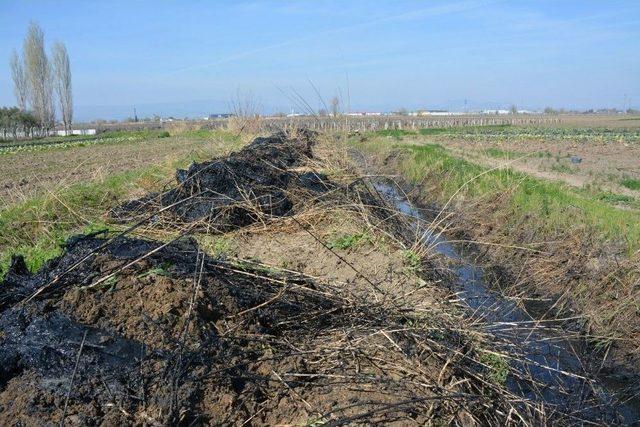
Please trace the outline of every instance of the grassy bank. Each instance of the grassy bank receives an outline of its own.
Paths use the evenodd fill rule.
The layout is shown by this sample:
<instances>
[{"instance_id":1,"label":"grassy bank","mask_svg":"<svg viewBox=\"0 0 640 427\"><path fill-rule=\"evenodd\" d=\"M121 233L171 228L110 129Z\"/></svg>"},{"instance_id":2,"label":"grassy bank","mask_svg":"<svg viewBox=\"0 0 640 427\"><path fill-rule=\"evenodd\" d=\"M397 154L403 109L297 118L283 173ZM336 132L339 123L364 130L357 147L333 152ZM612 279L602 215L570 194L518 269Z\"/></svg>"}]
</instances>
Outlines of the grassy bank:
<instances>
[{"instance_id":1,"label":"grassy bank","mask_svg":"<svg viewBox=\"0 0 640 427\"><path fill-rule=\"evenodd\" d=\"M76 184L62 190L32 199L26 202L12 206L0 212L0 268L5 272L12 254L24 254L28 266L32 271L36 270L46 261L60 254L60 245L72 234L94 230L106 227L102 215L117 203L142 190L153 191L169 178L174 170L170 165L162 165L118 174L99 181ZM174 163L185 165L187 160Z\"/></svg>"},{"instance_id":2,"label":"grassy bank","mask_svg":"<svg viewBox=\"0 0 640 427\"><path fill-rule=\"evenodd\" d=\"M448 206L453 216L446 221L458 234L476 242L488 256L487 263L506 268L508 282L500 284L504 291L519 296L536 294L556 303L554 307L559 312L567 310L566 314L584 316L585 327L600 345L614 344L622 349L620 353L637 357L640 346L640 290L636 284L640 274L637 263L640 256L640 211L632 209L622 209L611 204L619 201L616 196L589 189L571 187L562 183L534 177L508 168L492 169L458 158L441 145L419 143L411 138L397 143L387 137L371 136L367 138L352 139L350 144L371 156L384 173L398 174L406 181L413 184L418 198L425 202Z\"/></svg>"},{"instance_id":3,"label":"grassy bank","mask_svg":"<svg viewBox=\"0 0 640 427\"><path fill-rule=\"evenodd\" d=\"M133 169L109 175L103 178L76 183L46 193L0 210L0 278L5 271L13 254L23 254L29 268L33 271L39 268L44 262L60 253L60 246L70 235L107 227L104 218L105 212L123 201L151 192L160 190L165 184L172 181L176 168L184 167L193 161L202 161L223 153L241 144L239 137L220 131L213 131L191 136L189 135L180 136L185 143L194 143L194 148L189 154L176 157L167 151L164 161L148 164L143 163ZM112 140L126 139L143 140L163 138L162 134L146 132L124 133L114 134ZM199 148L199 142L204 139L215 139L216 145L205 149ZM131 150L130 144L121 148Z\"/></svg>"},{"instance_id":4,"label":"grassy bank","mask_svg":"<svg viewBox=\"0 0 640 427\"><path fill-rule=\"evenodd\" d=\"M555 234L559 229L570 233L574 230L595 232L604 241L623 241L629 256L640 249L640 211L618 209L611 204L612 198L597 192L569 187L561 183L535 178L523 173L507 168L493 170L456 157L448 152L443 146L436 144L406 145L394 145L377 137L357 145L360 149L383 156L394 150L401 152L399 167L405 177L414 183L430 182L438 185L430 185L430 193L436 202L445 203L455 194L458 199L493 199L497 197L508 199L507 210L499 213L511 220L505 227L512 227L523 218L527 218L533 228ZM435 182L428 178L439 178Z\"/></svg>"}]
</instances>

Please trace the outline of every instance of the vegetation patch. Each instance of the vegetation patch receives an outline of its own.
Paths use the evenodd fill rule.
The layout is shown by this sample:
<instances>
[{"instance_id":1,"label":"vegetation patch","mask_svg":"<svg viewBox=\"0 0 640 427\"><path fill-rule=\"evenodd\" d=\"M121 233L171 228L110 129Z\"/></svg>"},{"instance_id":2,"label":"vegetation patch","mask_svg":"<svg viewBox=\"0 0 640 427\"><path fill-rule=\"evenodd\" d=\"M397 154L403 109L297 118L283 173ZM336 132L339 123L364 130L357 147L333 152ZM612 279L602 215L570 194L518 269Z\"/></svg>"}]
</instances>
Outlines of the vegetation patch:
<instances>
[{"instance_id":1,"label":"vegetation patch","mask_svg":"<svg viewBox=\"0 0 640 427\"><path fill-rule=\"evenodd\" d=\"M493 133L511 128L513 126L509 124L503 124L501 125L468 126L439 128L426 128L420 129L420 135L426 136L443 135L452 136L467 135L471 135Z\"/></svg>"},{"instance_id":2,"label":"vegetation patch","mask_svg":"<svg viewBox=\"0 0 640 427\"><path fill-rule=\"evenodd\" d=\"M623 195L608 192L604 193L597 194L597 199L607 202L617 204L632 204L636 201L634 197Z\"/></svg>"},{"instance_id":3,"label":"vegetation patch","mask_svg":"<svg viewBox=\"0 0 640 427\"><path fill-rule=\"evenodd\" d=\"M491 170L487 168L453 156L441 145L436 144L401 146L391 146L383 141L370 141L361 148L381 153L399 150L403 154L400 159L400 167L404 175L413 183L423 183L429 177L435 178L427 182L435 182L432 194L439 202L445 203L454 195L466 199L508 197L508 211L499 213L511 222L504 225L508 228L515 226L522 218L526 218L531 227L550 232L577 230L592 229L603 240L623 240L631 253L640 248L640 212L619 209L594 195L590 195L561 183L536 178L509 168Z\"/></svg>"},{"instance_id":4,"label":"vegetation patch","mask_svg":"<svg viewBox=\"0 0 640 427\"><path fill-rule=\"evenodd\" d=\"M621 185L632 190L640 190L640 179L626 178L621 181Z\"/></svg>"},{"instance_id":5,"label":"vegetation patch","mask_svg":"<svg viewBox=\"0 0 640 427\"><path fill-rule=\"evenodd\" d=\"M153 191L174 172L175 168L189 164L194 159L185 158L166 166L153 166L114 175L100 181L75 184L55 193L33 198L0 211L0 276L6 272L12 254L23 254L27 267L32 271L37 270L48 260L60 254L62 245L68 237L76 233L89 232L111 228L103 220L104 212L116 205L138 188Z\"/></svg>"},{"instance_id":6,"label":"vegetation patch","mask_svg":"<svg viewBox=\"0 0 640 427\"><path fill-rule=\"evenodd\" d=\"M515 151L502 150L497 148L492 147L482 151L482 153L490 157L496 158L509 159L515 159L523 157L547 158L552 156L551 152L545 151L544 152L540 151L531 153L527 153Z\"/></svg>"},{"instance_id":7,"label":"vegetation patch","mask_svg":"<svg viewBox=\"0 0 640 427\"><path fill-rule=\"evenodd\" d=\"M182 137L203 139L207 140L212 139L221 140L228 143L239 143L241 140L240 135L229 132L225 130L217 129L193 129L180 132L175 134Z\"/></svg>"},{"instance_id":8,"label":"vegetation patch","mask_svg":"<svg viewBox=\"0 0 640 427\"><path fill-rule=\"evenodd\" d=\"M440 136L461 139L469 139L475 141L489 141L493 142L538 140L551 141L591 142L600 143L619 142L633 144L640 144L640 129L612 128L590 128L570 127L564 128L528 126L515 126L507 124L503 125L471 126L465 126L446 128L426 128L420 130L420 135L427 136Z\"/></svg>"},{"instance_id":9,"label":"vegetation patch","mask_svg":"<svg viewBox=\"0 0 640 427\"><path fill-rule=\"evenodd\" d=\"M345 234L335 237L328 242L327 246L332 249L336 249L345 250L355 247L358 245L366 243L371 243L371 238L369 234L365 233L356 233L354 234Z\"/></svg>"},{"instance_id":10,"label":"vegetation patch","mask_svg":"<svg viewBox=\"0 0 640 427\"><path fill-rule=\"evenodd\" d=\"M225 256L230 255L233 251L234 247L234 243L233 239L229 236L215 236L205 235L200 237L199 242L205 251L215 256Z\"/></svg>"},{"instance_id":11,"label":"vegetation patch","mask_svg":"<svg viewBox=\"0 0 640 427\"><path fill-rule=\"evenodd\" d=\"M557 163L556 163L551 166L551 170L554 172L560 173L571 174L575 172L575 170L569 166L565 164L559 162Z\"/></svg>"},{"instance_id":12,"label":"vegetation patch","mask_svg":"<svg viewBox=\"0 0 640 427\"><path fill-rule=\"evenodd\" d=\"M503 385L506 383L507 378L509 371L509 366L507 362L503 356L493 353L483 353L480 357L480 362L487 366L489 369L489 377L494 384Z\"/></svg>"},{"instance_id":13,"label":"vegetation patch","mask_svg":"<svg viewBox=\"0 0 640 427\"><path fill-rule=\"evenodd\" d=\"M391 137L397 140L401 140L404 136L414 136L418 134L416 132L400 129L386 129L384 130L380 130L375 132L376 135L384 137Z\"/></svg>"},{"instance_id":14,"label":"vegetation patch","mask_svg":"<svg viewBox=\"0 0 640 427\"><path fill-rule=\"evenodd\" d=\"M404 250L403 253L404 263L409 267L415 269L419 268L420 266L421 261L419 256L415 251L411 250Z\"/></svg>"}]
</instances>

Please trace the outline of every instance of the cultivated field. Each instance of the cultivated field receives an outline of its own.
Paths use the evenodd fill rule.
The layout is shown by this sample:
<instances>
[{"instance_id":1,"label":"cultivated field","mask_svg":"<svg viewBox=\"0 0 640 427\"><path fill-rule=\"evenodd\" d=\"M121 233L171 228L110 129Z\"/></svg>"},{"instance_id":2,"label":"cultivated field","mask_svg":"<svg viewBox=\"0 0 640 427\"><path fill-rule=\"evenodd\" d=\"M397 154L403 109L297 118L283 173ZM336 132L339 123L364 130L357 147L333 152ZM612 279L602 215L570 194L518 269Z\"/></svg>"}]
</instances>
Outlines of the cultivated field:
<instances>
[{"instance_id":1,"label":"cultivated field","mask_svg":"<svg viewBox=\"0 0 640 427\"><path fill-rule=\"evenodd\" d=\"M335 130L319 133L297 130L267 138L221 129L207 130L108 132L92 138L1 149L0 194L0 260L4 277L0 290L0 408L0 423L130 424L391 424L466 425L615 424L639 421L640 271L640 121L633 117L569 118L558 123L367 131Z\"/></svg>"}]
</instances>

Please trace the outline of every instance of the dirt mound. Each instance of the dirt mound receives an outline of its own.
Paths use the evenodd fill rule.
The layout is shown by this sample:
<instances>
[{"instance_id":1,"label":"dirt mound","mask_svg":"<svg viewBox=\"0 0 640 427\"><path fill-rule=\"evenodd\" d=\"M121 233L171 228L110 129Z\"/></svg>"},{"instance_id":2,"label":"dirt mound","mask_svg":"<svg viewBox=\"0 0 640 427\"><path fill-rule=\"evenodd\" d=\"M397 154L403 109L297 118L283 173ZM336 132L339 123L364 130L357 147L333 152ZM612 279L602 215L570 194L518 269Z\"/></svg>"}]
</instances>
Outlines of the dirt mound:
<instances>
[{"instance_id":1,"label":"dirt mound","mask_svg":"<svg viewBox=\"0 0 640 427\"><path fill-rule=\"evenodd\" d=\"M168 221L187 223L203 221L220 231L241 227L269 217L292 215L296 204L325 192L331 185L323 174L299 170L313 155L312 148L315 143L316 134L307 130L300 130L292 134L280 132L268 137L259 137L241 150L226 157L202 163L194 163L186 170L176 170L177 187L159 195L154 194L139 200L129 202L111 212L111 217L118 221L129 221L140 218L141 214L162 212Z\"/></svg>"},{"instance_id":2,"label":"dirt mound","mask_svg":"<svg viewBox=\"0 0 640 427\"><path fill-rule=\"evenodd\" d=\"M385 306L364 301L360 296L292 274L277 274L248 264L207 257L191 239L181 239L168 244L121 237L110 240L89 235L71 240L64 254L30 276L17 260L0 289L0 425L17 422L25 424L58 423L64 418L68 425L121 424L240 424L380 422L425 422L435 416L462 417L474 408L501 405L481 395L482 386L470 379L458 381L470 364L462 362L442 371L443 357L457 357L465 343L457 334L431 324L423 329L407 327L408 317ZM440 348L444 355L435 356L432 348ZM458 382L464 385L443 388Z\"/></svg>"}]
</instances>

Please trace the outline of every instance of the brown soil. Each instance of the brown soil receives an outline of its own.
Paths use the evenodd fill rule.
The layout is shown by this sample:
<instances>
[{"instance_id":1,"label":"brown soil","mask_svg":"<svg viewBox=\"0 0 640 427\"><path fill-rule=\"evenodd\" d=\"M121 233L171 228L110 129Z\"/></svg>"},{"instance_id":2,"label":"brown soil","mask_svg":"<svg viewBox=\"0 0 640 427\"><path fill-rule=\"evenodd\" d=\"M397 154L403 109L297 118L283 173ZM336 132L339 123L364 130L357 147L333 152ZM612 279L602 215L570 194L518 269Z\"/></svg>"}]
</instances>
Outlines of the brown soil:
<instances>
[{"instance_id":1,"label":"brown soil","mask_svg":"<svg viewBox=\"0 0 640 427\"><path fill-rule=\"evenodd\" d=\"M541 124L540 126L548 127L569 128L578 127L589 128L587 127L604 128L624 128L637 129L640 125L640 116L636 115L603 114L601 115L563 115L557 116L561 119L558 123L550 124Z\"/></svg>"},{"instance_id":2,"label":"brown soil","mask_svg":"<svg viewBox=\"0 0 640 427\"><path fill-rule=\"evenodd\" d=\"M96 144L84 147L73 147L61 149L53 148L41 151L15 153L2 156L3 166L0 170L0 207L6 206L77 183L103 179L111 175L138 169L153 165L168 163L193 154L203 159L226 151L225 144L214 140L208 141L196 138L176 137L168 138L153 138L148 140L128 142Z\"/></svg>"},{"instance_id":3,"label":"brown soil","mask_svg":"<svg viewBox=\"0 0 640 427\"><path fill-rule=\"evenodd\" d=\"M640 146L614 142L606 143L580 143L565 141L553 141L553 143L538 140L498 142L454 140L441 141L443 146L452 149L452 154L489 167L505 166L540 178L561 181L571 186L578 187L593 185L612 192L633 197L640 197L640 191L635 191L620 185L620 180L624 177L640 178ZM523 158L514 160L490 157L485 151L490 148L496 148L501 150L522 153ZM581 158L580 164L571 164L570 156L577 156Z\"/></svg>"},{"instance_id":4,"label":"brown soil","mask_svg":"<svg viewBox=\"0 0 640 427\"><path fill-rule=\"evenodd\" d=\"M268 274L249 265L198 257L198 248L187 243L171 246L122 270L131 260L123 253L139 253L155 246L125 240L111 249L99 250L81 270L69 275L51 291L45 291L25 321L28 326L55 312L101 332L98 338L90 335L81 352L78 334L73 337L69 349L47 360L60 370L29 362L23 349L18 372L9 377L0 395L0 424L38 425L43 422L59 423L63 416L67 390L71 390L64 422L68 425L209 423L243 425L304 424L322 421L395 424L424 423L431 419L468 420L475 404L469 400L466 382L459 383L459 366L446 368L445 361L462 350L463 342L433 318L407 336L403 331L406 317L362 297L371 290L359 289L348 272L337 275L351 285L327 286L294 275ZM145 349L140 359L122 360L114 371L101 370L100 347L123 338ZM83 289L79 283L95 280L117 270L117 280ZM375 256L380 268L403 269L398 259ZM87 248L56 262L60 269L87 252ZM362 258L362 253L354 252L346 256L347 262ZM80 244L94 248L104 242L89 240ZM13 341L13 329L9 328L3 345ZM434 326L444 335L432 335ZM297 247L291 239L289 250ZM425 335L416 341L414 334Z\"/></svg>"}]
</instances>

